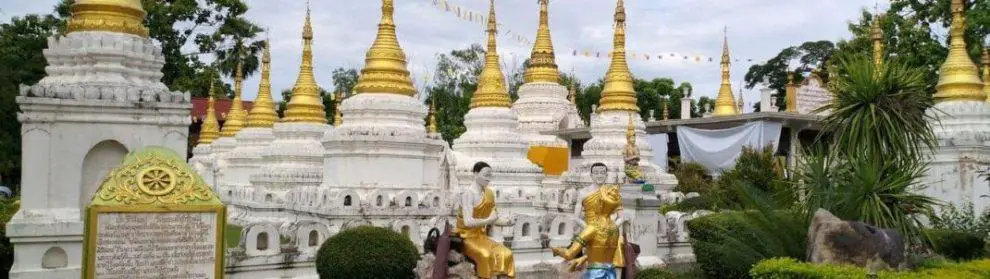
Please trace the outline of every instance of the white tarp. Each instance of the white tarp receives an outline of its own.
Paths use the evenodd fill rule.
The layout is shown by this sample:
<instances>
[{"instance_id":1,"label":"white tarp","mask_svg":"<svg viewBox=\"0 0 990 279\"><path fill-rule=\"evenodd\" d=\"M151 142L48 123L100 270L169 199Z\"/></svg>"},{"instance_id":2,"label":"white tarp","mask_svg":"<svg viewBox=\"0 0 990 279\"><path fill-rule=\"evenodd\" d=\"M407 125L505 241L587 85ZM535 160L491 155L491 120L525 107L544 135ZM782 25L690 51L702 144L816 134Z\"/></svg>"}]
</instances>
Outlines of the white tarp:
<instances>
[{"instance_id":1,"label":"white tarp","mask_svg":"<svg viewBox=\"0 0 990 279\"><path fill-rule=\"evenodd\" d=\"M775 151L779 143L782 125L778 122L757 121L747 123L741 126L732 128L715 130L706 130L680 126L676 128L681 162L696 162L706 167L713 173L719 173L723 170L731 169L734 165L744 146L760 148L771 144Z\"/></svg>"},{"instance_id":2,"label":"white tarp","mask_svg":"<svg viewBox=\"0 0 990 279\"><path fill-rule=\"evenodd\" d=\"M653 156L652 162L656 165L660 167L664 170L668 170L668 157L667 159L669 136L665 132L660 134L647 134L646 139L647 143L652 149L654 157Z\"/></svg>"}]
</instances>

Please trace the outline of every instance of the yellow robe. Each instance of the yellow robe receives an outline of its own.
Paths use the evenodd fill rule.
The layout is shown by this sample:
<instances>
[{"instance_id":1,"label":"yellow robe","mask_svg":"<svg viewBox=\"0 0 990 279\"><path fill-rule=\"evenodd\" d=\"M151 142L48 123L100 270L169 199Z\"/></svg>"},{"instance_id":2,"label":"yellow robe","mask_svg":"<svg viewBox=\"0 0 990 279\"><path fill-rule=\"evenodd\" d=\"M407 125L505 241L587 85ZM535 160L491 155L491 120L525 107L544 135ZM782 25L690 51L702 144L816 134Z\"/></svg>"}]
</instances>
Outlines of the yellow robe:
<instances>
[{"instance_id":1,"label":"yellow robe","mask_svg":"<svg viewBox=\"0 0 990 279\"><path fill-rule=\"evenodd\" d=\"M455 233L462 238L464 242L463 249L466 256L475 262L477 276L481 278L492 278L498 275L502 275L514 278L515 273L514 266L514 260L510 249L500 244L493 241L488 237L487 226L483 226L474 228L469 228L464 224L463 209L459 207L457 211ZM495 199L494 192L489 188L485 187L481 201L473 208L472 213L473 218L480 219L488 218L495 208Z\"/></svg>"},{"instance_id":2,"label":"yellow robe","mask_svg":"<svg viewBox=\"0 0 990 279\"><path fill-rule=\"evenodd\" d=\"M586 226L582 232L576 236L584 243L584 249L588 264L603 263L612 263L616 268L625 266L621 247L624 241L619 233L618 228L611 216L621 209L621 200L618 185L603 185L599 189L582 200L582 204Z\"/></svg>"}]
</instances>

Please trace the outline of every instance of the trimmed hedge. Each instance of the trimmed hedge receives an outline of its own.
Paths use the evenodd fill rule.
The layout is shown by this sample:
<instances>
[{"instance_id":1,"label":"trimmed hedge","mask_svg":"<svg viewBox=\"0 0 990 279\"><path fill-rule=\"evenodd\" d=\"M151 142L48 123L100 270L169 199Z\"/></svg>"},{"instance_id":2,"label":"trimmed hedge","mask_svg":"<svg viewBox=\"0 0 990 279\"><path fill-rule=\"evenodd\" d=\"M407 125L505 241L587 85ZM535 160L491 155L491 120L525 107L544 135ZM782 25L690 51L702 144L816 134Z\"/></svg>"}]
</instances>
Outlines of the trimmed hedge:
<instances>
[{"instance_id":1,"label":"trimmed hedge","mask_svg":"<svg viewBox=\"0 0 990 279\"><path fill-rule=\"evenodd\" d=\"M674 279L678 277L671 272L664 269L651 268L649 269L641 270L637 271L636 279Z\"/></svg>"},{"instance_id":2,"label":"trimmed hedge","mask_svg":"<svg viewBox=\"0 0 990 279\"><path fill-rule=\"evenodd\" d=\"M363 226L340 232L327 240L319 249L315 262L318 273L321 279L345 278L350 279L374 279L381 278L410 279L415 278L414 269L419 258L417 250L408 237L384 228L367 226Z\"/></svg>"},{"instance_id":3,"label":"trimmed hedge","mask_svg":"<svg viewBox=\"0 0 990 279\"><path fill-rule=\"evenodd\" d=\"M932 242L934 251L939 254L953 260L969 260L979 258L984 256L985 241L981 236L971 233L958 231L933 229L925 231Z\"/></svg>"},{"instance_id":4,"label":"trimmed hedge","mask_svg":"<svg viewBox=\"0 0 990 279\"><path fill-rule=\"evenodd\" d=\"M755 279L822 279L845 278L865 278L867 274L867 269L849 265L822 265L797 261L791 258L776 258L762 261L752 268L750 275ZM915 271L891 271L887 270L876 272L879 279L914 279L931 278L935 279L966 278L990 278L990 260L979 260L970 262L958 263L943 263Z\"/></svg>"},{"instance_id":5,"label":"trimmed hedge","mask_svg":"<svg viewBox=\"0 0 990 279\"><path fill-rule=\"evenodd\" d=\"M670 211L691 212L701 210L705 210L714 211L715 207L714 201L709 198L705 196L694 197L685 199L680 202L673 204L669 204L665 205L660 208L660 213L665 214Z\"/></svg>"}]
</instances>

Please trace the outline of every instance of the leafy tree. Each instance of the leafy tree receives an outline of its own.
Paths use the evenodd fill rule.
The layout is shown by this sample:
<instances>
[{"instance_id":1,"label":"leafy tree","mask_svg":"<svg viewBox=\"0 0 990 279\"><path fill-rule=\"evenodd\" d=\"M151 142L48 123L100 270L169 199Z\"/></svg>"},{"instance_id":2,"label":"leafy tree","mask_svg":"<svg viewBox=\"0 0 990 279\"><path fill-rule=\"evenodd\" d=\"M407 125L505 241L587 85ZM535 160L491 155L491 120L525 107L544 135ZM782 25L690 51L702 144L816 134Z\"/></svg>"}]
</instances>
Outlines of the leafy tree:
<instances>
[{"instance_id":1,"label":"leafy tree","mask_svg":"<svg viewBox=\"0 0 990 279\"><path fill-rule=\"evenodd\" d=\"M20 124L17 119L18 107L15 101L21 84L33 84L38 82L45 74L46 61L40 50L47 47L47 38L56 34L63 23L56 17L49 15L28 15L24 17L15 17L8 23L0 24L0 175L3 179L0 184L15 186L19 184L20 176L20 150L21 146L20 137ZM13 187L14 192L19 192L19 188Z\"/></svg>"},{"instance_id":2,"label":"leafy tree","mask_svg":"<svg viewBox=\"0 0 990 279\"><path fill-rule=\"evenodd\" d=\"M786 109L785 94L785 89L788 79L788 74L795 72L809 72L815 68L823 73L829 71L827 61L831 58L836 49L834 44L829 41L809 41L800 45L786 48L763 64L752 65L744 77L747 89L751 89L758 84L762 84L777 91L774 95L780 110ZM794 82L800 82L805 78L800 75L794 75ZM820 75L823 81L827 81L827 75ZM796 61L796 67L792 68Z\"/></svg>"},{"instance_id":3,"label":"leafy tree","mask_svg":"<svg viewBox=\"0 0 990 279\"><path fill-rule=\"evenodd\" d=\"M351 69L337 68L332 71L332 80L334 87L334 92L341 92L346 95L350 95L358 81L359 73L356 69Z\"/></svg>"},{"instance_id":4,"label":"leafy tree","mask_svg":"<svg viewBox=\"0 0 990 279\"><path fill-rule=\"evenodd\" d=\"M216 66L224 76L233 77L238 62L243 60L245 76L249 76L257 71L260 65L260 60L257 56L263 46L263 42L254 38L264 30L243 17L249 7L241 0L179 0L165 1L143 0L142 4L147 13L145 24L149 29L149 36L160 42L165 60L162 80L171 90L189 92L194 96L207 97L209 80L214 77L212 72L205 70L211 66L201 61L199 55L204 54L213 54L218 58ZM62 0L55 8L55 12L63 20L69 18L72 0ZM183 53L181 49L191 43L197 45L197 53ZM221 96L234 96L231 86L223 86L225 93Z\"/></svg>"}]
</instances>

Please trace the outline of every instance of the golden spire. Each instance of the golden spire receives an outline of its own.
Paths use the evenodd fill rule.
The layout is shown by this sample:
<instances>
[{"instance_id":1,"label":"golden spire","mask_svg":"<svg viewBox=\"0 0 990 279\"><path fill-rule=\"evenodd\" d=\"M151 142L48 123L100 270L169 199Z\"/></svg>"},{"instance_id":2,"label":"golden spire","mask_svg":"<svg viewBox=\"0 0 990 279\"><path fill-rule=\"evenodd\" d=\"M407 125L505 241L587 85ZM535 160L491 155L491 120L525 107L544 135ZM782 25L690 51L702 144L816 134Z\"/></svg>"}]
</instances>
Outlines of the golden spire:
<instances>
[{"instance_id":1,"label":"golden spire","mask_svg":"<svg viewBox=\"0 0 990 279\"><path fill-rule=\"evenodd\" d=\"M291 97L284 115L283 122L296 122L317 123L326 124L327 121L320 93L320 89L314 77L312 64L313 60L312 49L312 45L313 33L311 25L310 8L307 6L305 21L303 29L303 47L302 62L297 80L293 88Z\"/></svg>"},{"instance_id":2,"label":"golden spire","mask_svg":"<svg viewBox=\"0 0 990 279\"><path fill-rule=\"evenodd\" d=\"M71 17L68 22L66 28L67 33L86 31L101 31L130 34L145 38L148 38L148 29L144 26L143 21L147 13L143 8L140 0L77 0L70 7Z\"/></svg>"},{"instance_id":3,"label":"golden spire","mask_svg":"<svg viewBox=\"0 0 990 279\"><path fill-rule=\"evenodd\" d=\"M431 101L429 109L428 130L428 132L432 134L437 133L437 128L435 115L436 115L435 103L435 99L431 98Z\"/></svg>"},{"instance_id":4,"label":"golden spire","mask_svg":"<svg viewBox=\"0 0 990 279\"><path fill-rule=\"evenodd\" d=\"M639 112L639 108L637 105L637 96L633 84L633 78L626 61L625 42L625 12L624 5L622 0L618 0L614 17L615 21L615 26L613 48L610 66L606 74L602 93L598 108L598 111L624 111Z\"/></svg>"},{"instance_id":5,"label":"golden spire","mask_svg":"<svg viewBox=\"0 0 990 279\"><path fill-rule=\"evenodd\" d=\"M983 49L982 57L983 69L983 78L984 84L983 91L984 95L987 95L987 102L990 102L990 47Z\"/></svg>"},{"instance_id":6,"label":"golden spire","mask_svg":"<svg viewBox=\"0 0 990 279\"><path fill-rule=\"evenodd\" d=\"M796 98L797 84L794 83L794 79L793 75L796 73L791 72L787 72L787 76L788 82L785 87L785 96L786 112L792 112L797 113L797 102Z\"/></svg>"},{"instance_id":7,"label":"golden spire","mask_svg":"<svg viewBox=\"0 0 990 279\"><path fill-rule=\"evenodd\" d=\"M548 21L548 4L549 0L539 0L540 9L539 20L539 24L535 43L531 54L530 63L524 73L524 80L526 83L535 82L540 82L559 83L559 72L555 60L555 56Z\"/></svg>"},{"instance_id":8,"label":"golden spire","mask_svg":"<svg viewBox=\"0 0 990 279\"><path fill-rule=\"evenodd\" d=\"M963 0L951 0L952 22L950 29L950 39L949 54L939 72L939 81L936 87L937 92L934 97L939 101L977 100L985 101L986 97L982 90L983 85L978 73L978 68L968 56L965 41L965 21Z\"/></svg>"},{"instance_id":9,"label":"golden spire","mask_svg":"<svg viewBox=\"0 0 990 279\"><path fill-rule=\"evenodd\" d=\"M338 127L343 123L343 119L341 109L340 109L342 101L345 95L341 92L336 92L334 98L335 108L335 112L333 125L334 127Z\"/></svg>"},{"instance_id":10,"label":"golden spire","mask_svg":"<svg viewBox=\"0 0 990 279\"><path fill-rule=\"evenodd\" d=\"M736 103L734 99L730 81L730 67L731 59L729 53L727 34L727 27L724 33L723 51L721 59L721 85L719 89L717 97L715 101L714 116L719 116L738 115Z\"/></svg>"},{"instance_id":11,"label":"golden spire","mask_svg":"<svg viewBox=\"0 0 990 279\"><path fill-rule=\"evenodd\" d=\"M361 71L358 81L354 88L357 93L389 93L410 96L416 95L416 91L407 68L406 56L401 48L397 39L393 17L394 9L393 0L382 0L382 16L378 25L378 30L376 38L366 55L365 67Z\"/></svg>"},{"instance_id":12,"label":"golden spire","mask_svg":"<svg viewBox=\"0 0 990 279\"><path fill-rule=\"evenodd\" d=\"M881 16L878 12L874 17L874 19L871 28L871 38L873 45L873 58L875 69L878 75L881 71L882 66L884 62L884 46L883 42L884 36L880 24Z\"/></svg>"},{"instance_id":13,"label":"golden spire","mask_svg":"<svg viewBox=\"0 0 990 279\"><path fill-rule=\"evenodd\" d=\"M234 137L239 131L245 127L247 117L247 113L243 108L243 104L241 96L242 95L243 73L243 67L242 62L238 62L235 75L235 95L232 100L232 104L228 113L221 131L221 137Z\"/></svg>"},{"instance_id":14,"label":"golden spire","mask_svg":"<svg viewBox=\"0 0 990 279\"><path fill-rule=\"evenodd\" d=\"M202 123L198 141L199 144L209 144L216 140L219 136L219 124L215 110L214 87L213 81L211 79L209 91L209 98L207 110L205 118Z\"/></svg>"},{"instance_id":15,"label":"golden spire","mask_svg":"<svg viewBox=\"0 0 990 279\"><path fill-rule=\"evenodd\" d=\"M490 10L488 19L487 34L487 49L485 55L485 64L478 78L478 86L471 100L470 108L483 107L503 107L507 108L511 106L511 102L510 97L506 89L505 78L502 72L497 51L496 37L497 29L494 0L490 0Z\"/></svg>"},{"instance_id":16,"label":"golden spire","mask_svg":"<svg viewBox=\"0 0 990 279\"><path fill-rule=\"evenodd\" d=\"M248 117L247 127L267 128L271 128L278 119L277 113L275 109L275 104L272 98L271 92L270 73L270 42L266 40L262 60L262 64L261 79L259 85L258 94Z\"/></svg>"}]
</instances>

